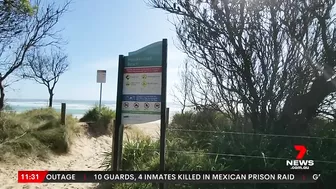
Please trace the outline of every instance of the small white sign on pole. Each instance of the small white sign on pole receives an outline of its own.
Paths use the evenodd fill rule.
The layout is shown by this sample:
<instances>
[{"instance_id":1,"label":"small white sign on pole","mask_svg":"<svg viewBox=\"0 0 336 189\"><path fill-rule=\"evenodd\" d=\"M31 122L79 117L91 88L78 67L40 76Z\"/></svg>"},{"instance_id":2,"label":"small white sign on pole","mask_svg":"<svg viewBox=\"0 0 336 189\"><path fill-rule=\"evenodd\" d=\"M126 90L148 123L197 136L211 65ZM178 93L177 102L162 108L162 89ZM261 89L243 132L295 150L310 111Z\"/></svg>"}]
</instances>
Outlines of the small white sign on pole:
<instances>
[{"instance_id":1,"label":"small white sign on pole","mask_svg":"<svg viewBox=\"0 0 336 189\"><path fill-rule=\"evenodd\" d=\"M97 70L97 83L106 83L106 70Z\"/></svg>"}]
</instances>

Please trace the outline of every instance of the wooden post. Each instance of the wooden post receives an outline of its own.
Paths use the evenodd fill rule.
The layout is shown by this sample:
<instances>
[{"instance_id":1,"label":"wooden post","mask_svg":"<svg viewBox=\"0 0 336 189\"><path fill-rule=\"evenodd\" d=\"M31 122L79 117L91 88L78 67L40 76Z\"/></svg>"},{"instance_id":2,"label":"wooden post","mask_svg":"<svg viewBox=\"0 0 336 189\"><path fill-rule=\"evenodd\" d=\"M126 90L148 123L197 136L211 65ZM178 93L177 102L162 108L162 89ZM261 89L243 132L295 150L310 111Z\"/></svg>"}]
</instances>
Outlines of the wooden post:
<instances>
[{"instance_id":1,"label":"wooden post","mask_svg":"<svg viewBox=\"0 0 336 189\"><path fill-rule=\"evenodd\" d=\"M61 124L64 125L65 125L66 110L66 103L62 103L61 106Z\"/></svg>"}]
</instances>

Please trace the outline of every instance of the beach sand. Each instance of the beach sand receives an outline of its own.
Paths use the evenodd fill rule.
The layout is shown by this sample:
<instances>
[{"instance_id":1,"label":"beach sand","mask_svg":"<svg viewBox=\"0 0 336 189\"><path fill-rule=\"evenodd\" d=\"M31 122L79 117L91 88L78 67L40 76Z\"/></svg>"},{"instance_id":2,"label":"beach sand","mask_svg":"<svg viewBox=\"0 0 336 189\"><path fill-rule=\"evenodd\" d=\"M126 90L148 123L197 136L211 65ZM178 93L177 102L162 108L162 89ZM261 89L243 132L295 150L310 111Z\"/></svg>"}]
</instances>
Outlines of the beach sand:
<instances>
[{"instance_id":1,"label":"beach sand","mask_svg":"<svg viewBox=\"0 0 336 189\"><path fill-rule=\"evenodd\" d=\"M130 131L134 131L130 134L133 135L139 133L139 134L151 137L153 139L159 139L160 135L160 123L158 120L157 122L153 122L144 124L128 125L125 126L125 128L129 128L130 129L125 129L125 132L124 139L127 135L129 130Z\"/></svg>"},{"instance_id":2,"label":"beach sand","mask_svg":"<svg viewBox=\"0 0 336 189\"><path fill-rule=\"evenodd\" d=\"M86 183L70 183L28 184L21 184L17 183L17 170L50 170L48 171L57 170L70 170L74 171L87 170L103 170L99 168L104 158L103 153L111 150L112 146L112 138L109 136L102 136L97 138L89 137L85 135L82 135L75 138L69 153L65 155L58 156L54 155L49 158L48 161L39 161L32 159L19 159L15 161L7 162L0 162L0 189L76 189L74 188L83 189L94 189L98 184ZM125 129L125 133L131 136L133 131L140 132L154 138L158 138L159 130L159 125L158 121L153 123L128 126L129 127L133 127L133 129Z\"/></svg>"}]
</instances>

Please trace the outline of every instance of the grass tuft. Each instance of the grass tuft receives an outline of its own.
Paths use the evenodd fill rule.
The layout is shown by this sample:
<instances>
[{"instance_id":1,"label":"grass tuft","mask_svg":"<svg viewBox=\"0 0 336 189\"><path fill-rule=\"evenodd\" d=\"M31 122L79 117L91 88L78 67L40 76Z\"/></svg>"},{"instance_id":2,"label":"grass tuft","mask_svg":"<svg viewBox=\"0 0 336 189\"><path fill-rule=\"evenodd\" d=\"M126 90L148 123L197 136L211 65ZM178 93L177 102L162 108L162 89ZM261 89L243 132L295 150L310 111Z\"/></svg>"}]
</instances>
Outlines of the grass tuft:
<instances>
[{"instance_id":1,"label":"grass tuft","mask_svg":"<svg viewBox=\"0 0 336 189\"><path fill-rule=\"evenodd\" d=\"M65 125L61 125L60 120L60 114L53 109L47 108L42 109L38 109L27 111L22 113L2 112L0 119L0 160L4 160L5 154L12 154L20 157L35 156L41 158L46 158L50 152L59 154L68 153L73 137L80 132L81 128L77 126L77 120L71 116L67 116Z\"/></svg>"},{"instance_id":2,"label":"grass tuft","mask_svg":"<svg viewBox=\"0 0 336 189\"><path fill-rule=\"evenodd\" d=\"M96 106L91 109L87 111L84 115L79 121L88 123L88 132L93 136L97 137L103 135L108 135L112 134L112 121L115 117L115 111L107 107L103 106L99 112L99 107Z\"/></svg>"},{"instance_id":3,"label":"grass tuft","mask_svg":"<svg viewBox=\"0 0 336 189\"><path fill-rule=\"evenodd\" d=\"M99 108L100 107L96 106L87 111L79 121L84 122L95 122L100 121L98 120L102 118L107 119L111 119L115 118L115 111L114 111L108 107L104 106L101 107L101 111L99 113Z\"/></svg>"}]
</instances>

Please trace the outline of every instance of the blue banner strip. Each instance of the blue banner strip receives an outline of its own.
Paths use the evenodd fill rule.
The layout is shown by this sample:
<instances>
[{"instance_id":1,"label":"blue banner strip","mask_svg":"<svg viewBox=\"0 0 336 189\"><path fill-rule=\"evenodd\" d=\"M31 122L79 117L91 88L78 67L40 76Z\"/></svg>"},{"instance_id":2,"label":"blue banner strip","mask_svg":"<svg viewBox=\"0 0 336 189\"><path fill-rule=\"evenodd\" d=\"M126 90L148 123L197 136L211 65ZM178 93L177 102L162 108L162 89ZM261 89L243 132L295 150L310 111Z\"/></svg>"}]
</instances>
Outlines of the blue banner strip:
<instances>
[{"instance_id":1,"label":"blue banner strip","mask_svg":"<svg viewBox=\"0 0 336 189\"><path fill-rule=\"evenodd\" d=\"M129 101L146 102L161 102L161 95L123 95L122 101Z\"/></svg>"}]
</instances>

